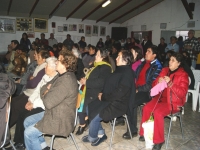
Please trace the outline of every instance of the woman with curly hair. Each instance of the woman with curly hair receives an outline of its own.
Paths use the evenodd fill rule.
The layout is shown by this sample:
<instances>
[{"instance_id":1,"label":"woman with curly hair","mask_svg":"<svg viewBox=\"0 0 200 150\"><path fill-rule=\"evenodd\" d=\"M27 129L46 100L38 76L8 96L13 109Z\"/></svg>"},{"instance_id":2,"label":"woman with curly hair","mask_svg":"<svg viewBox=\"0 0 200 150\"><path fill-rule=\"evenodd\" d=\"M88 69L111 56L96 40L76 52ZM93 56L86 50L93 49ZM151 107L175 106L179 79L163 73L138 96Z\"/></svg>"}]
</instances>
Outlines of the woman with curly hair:
<instances>
[{"instance_id":1,"label":"woman with curly hair","mask_svg":"<svg viewBox=\"0 0 200 150\"><path fill-rule=\"evenodd\" d=\"M76 103L78 91L78 87L76 77L74 73L76 69L77 62L77 58L73 54L71 51L62 50L59 54L59 57L56 64L56 69L59 74L53 83L48 83L41 88L40 93L45 109L44 117L34 126L33 124L25 129L24 136L26 148L28 150L38 150L45 149L45 140L42 134L44 133L54 135L67 136L73 131L74 127L75 113L76 107Z\"/></svg>"}]
</instances>

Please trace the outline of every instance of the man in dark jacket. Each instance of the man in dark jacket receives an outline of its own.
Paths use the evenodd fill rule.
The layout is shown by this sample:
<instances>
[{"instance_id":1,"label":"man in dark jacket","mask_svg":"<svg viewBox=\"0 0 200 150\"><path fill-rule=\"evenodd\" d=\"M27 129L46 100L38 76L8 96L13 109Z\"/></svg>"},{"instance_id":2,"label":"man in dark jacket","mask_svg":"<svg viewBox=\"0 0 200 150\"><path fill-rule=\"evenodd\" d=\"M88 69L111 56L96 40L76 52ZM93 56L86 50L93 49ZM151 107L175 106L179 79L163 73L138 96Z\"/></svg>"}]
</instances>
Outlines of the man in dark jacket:
<instances>
[{"instance_id":1,"label":"man in dark jacket","mask_svg":"<svg viewBox=\"0 0 200 150\"><path fill-rule=\"evenodd\" d=\"M147 48L147 51L145 57L145 61L137 68L136 73L136 95L134 99L133 100L132 105L129 105L129 109L127 113L129 123L131 131L133 137L136 136L137 136L137 130L138 132L137 125L137 107L142 104L147 102L151 100L150 99L149 92L152 87L152 84L161 71L162 67L160 63L156 58L156 57L158 53L157 46L153 45ZM130 139L130 135L128 131L127 129L127 131L123 136L124 139Z\"/></svg>"},{"instance_id":2,"label":"man in dark jacket","mask_svg":"<svg viewBox=\"0 0 200 150\"><path fill-rule=\"evenodd\" d=\"M150 41L148 36L146 36L148 35L144 36L144 39L141 45L142 45L143 49L143 54L145 55L147 51L147 48L152 45L153 45L151 41Z\"/></svg>"}]
</instances>

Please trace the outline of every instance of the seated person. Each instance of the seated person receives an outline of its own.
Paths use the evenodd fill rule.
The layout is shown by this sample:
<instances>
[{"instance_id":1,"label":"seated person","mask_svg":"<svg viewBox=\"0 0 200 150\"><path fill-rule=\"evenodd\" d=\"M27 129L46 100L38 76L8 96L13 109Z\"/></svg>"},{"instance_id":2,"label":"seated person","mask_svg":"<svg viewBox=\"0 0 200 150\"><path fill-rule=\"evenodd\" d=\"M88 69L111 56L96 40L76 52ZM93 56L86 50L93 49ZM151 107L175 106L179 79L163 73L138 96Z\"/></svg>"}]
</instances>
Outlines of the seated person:
<instances>
[{"instance_id":1,"label":"seated person","mask_svg":"<svg viewBox=\"0 0 200 150\"><path fill-rule=\"evenodd\" d=\"M165 140L164 137L164 117L172 113L174 113L180 111L180 107L184 105L186 100L186 95L188 91L188 87L189 83L187 74L182 67L182 63L183 59L182 55L178 53L175 53L171 55L169 63L169 67L163 68L161 72L157 78L154 82L154 85L163 81L167 83L167 88L166 88L159 94L152 98L152 100L146 104L143 108L143 114L141 124L149 119L152 112L153 110L154 122L154 130L153 141L155 145L154 144L153 150L160 150ZM140 136L139 141L144 141L145 140L143 136L144 132L142 126L140 126ZM171 97L170 95L171 92ZM159 101L158 103L156 102Z\"/></svg>"},{"instance_id":2,"label":"seated person","mask_svg":"<svg viewBox=\"0 0 200 150\"><path fill-rule=\"evenodd\" d=\"M89 71L87 72L85 77L80 80L81 85L83 85L83 90L82 94L80 91L81 97L81 102L80 107L78 110L78 115L80 122L80 124L76 133L76 135L81 135L84 131L86 128L88 124L88 118L86 112L86 108L88 105L90 103L96 99L98 98L98 94L102 91L106 78L109 76L112 71L108 56L108 53L102 49L99 49L95 57L94 67Z\"/></svg>"},{"instance_id":3,"label":"seated person","mask_svg":"<svg viewBox=\"0 0 200 150\"><path fill-rule=\"evenodd\" d=\"M179 52L179 45L175 42L177 42L177 38L175 36L171 36L170 38L170 42L165 49L165 53L166 52L170 50L174 51L175 52Z\"/></svg>"},{"instance_id":4,"label":"seated person","mask_svg":"<svg viewBox=\"0 0 200 150\"><path fill-rule=\"evenodd\" d=\"M19 78L25 73L27 64L27 58L25 50L23 46L24 45L18 45L18 46L15 53L14 60L12 62L13 66L14 66L12 70L9 73L8 71L8 76L11 78Z\"/></svg>"},{"instance_id":5,"label":"seated person","mask_svg":"<svg viewBox=\"0 0 200 150\"><path fill-rule=\"evenodd\" d=\"M45 73L45 69L44 69L46 65L46 58L50 57L48 51L41 50L37 56L37 62L38 66L36 68L33 74L33 76L31 76L27 82L26 86L26 90L24 90L22 94L13 98L11 104L11 113L9 125L11 127L16 123L19 115L20 111L25 109L24 107L27 102L28 102L28 98L33 92L38 84L41 80Z\"/></svg>"},{"instance_id":6,"label":"seated person","mask_svg":"<svg viewBox=\"0 0 200 150\"><path fill-rule=\"evenodd\" d=\"M56 69L59 74L53 83L48 83L41 88L40 93L45 108L45 112L43 118L37 124L33 124L27 127L24 132L24 137L26 148L28 150L33 150L31 149L40 150L46 145L44 137L41 135L44 133L53 135L68 136L74 129L74 124L76 107L76 103L78 91L77 79L74 73L76 69L77 61L76 57L69 51L62 50L59 55L59 57L56 65ZM26 125L26 119L24 123Z\"/></svg>"},{"instance_id":7,"label":"seated person","mask_svg":"<svg viewBox=\"0 0 200 150\"><path fill-rule=\"evenodd\" d=\"M135 46L131 48L132 56L133 54L134 60L132 66L132 68L135 72L136 70L140 64L141 64L144 59L143 58L142 49L137 46Z\"/></svg>"},{"instance_id":8,"label":"seated person","mask_svg":"<svg viewBox=\"0 0 200 150\"><path fill-rule=\"evenodd\" d=\"M127 112L130 101L134 97L135 93L135 76L134 72L131 68L131 66L133 59L132 53L128 51L122 49L121 53L120 51L116 60L117 64L117 67L114 73L112 74L106 79L102 93L99 93L98 98L96 99L88 105L88 110L89 120L91 120L89 127L89 135L84 136L82 139L83 142L90 142L92 146L96 146L100 144L102 142L107 139L107 137L104 130L101 125L101 121L103 120L105 121L109 121L117 117L119 117L123 115Z\"/></svg>"},{"instance_id":9,"label":"seated person","mask_svg":"<svg viewBox=\"0 0 200 150\"><path fill-rule=\"evenodd\" d=\"M7 113L7 104L6 104L8 99L15 91L15 85L13 81L14 80L9 79L9 78L7 74L5 74L5 70L2 63L0 65L0 121L1 119L0 124L0 145L4 144L2 143L4 139L5 131L6 127ZM10 142L8 141L6 141L6 144Z\"/></svg>"},{"instance_id":10,"label":"seated person","mask_svg":"<svg viewBox=\"0 0 200 150\"><path fill-rule=\"evenodd\" d=\"M42 112L42 114L44 114L44 112L45 108L42 100L40 96L40 89L48 82L49 84L50 80L52 83L54 78L57 74L56 69L56 60L58 60L54 57L50 57L46 59L46 62L47 64L45 68L45 74L39 83L34 91L28 99L28 101L25 106L23 106L21 110L16 124L14 140L13 140L15 143L15 147L23 149L24 145L24 126L23 124L25 119L29 116ZM30 119L29 121L29 125L38 122L43 116L43 115L39 115L42 117L37 117L35 120L30 123Z\"/></svg>"},{"instance_id":11,"label":"seated person","mask_svg":"<svg viewBox=\"0 0 200 150\"><path fill-rule=\"evenodd\" d=\"M82 59L83 63L85 68L90 68L94 62L96 53L96 47L94 46L90 46L89 50L89 54L84 55L84 57Z\"/></svg>"},{"instance_id":12,"label":"seated person","mask_svg":"<svg viewBox=\"0 0 200 150\"><path fill-rule=\"evenodd\" d=\"M33 75L34 72L37 66L37 55L39 52L39 51L37 48L34 52L34 59L36 60L27 65L27 67L26 71L22 76L22 77L16 80L15 81L16 85L16 89L15 96L17 96L21 94L21 92L23 92L24 85L25 87L28 81L30 76Z\"/></svg>"},{"instance_id":13,"label":"seated person","mask_svg":"<svg viewBox=\"0 0 200 150\"><path fill-rule=\"evenodd\" d=\"M128 120L130 125L130 129L133 137L137 136L137 130L138 132L137 125L137 107L142 104L150 101L150 99L149 92L152 86L153 81L156 79L160 72L162 68L161 64L160 63L156 58L158 53L157 48L158 47L154 45L147 47L147 51L145 57L145 61L137 68L136 73L136 95L134 99L133 97L133 101L132 105L130 105L129 110L127 113ZM130 136L128 130L127 131L123 136L124 139L130 139Z\"/></svg>"}]
</instances>

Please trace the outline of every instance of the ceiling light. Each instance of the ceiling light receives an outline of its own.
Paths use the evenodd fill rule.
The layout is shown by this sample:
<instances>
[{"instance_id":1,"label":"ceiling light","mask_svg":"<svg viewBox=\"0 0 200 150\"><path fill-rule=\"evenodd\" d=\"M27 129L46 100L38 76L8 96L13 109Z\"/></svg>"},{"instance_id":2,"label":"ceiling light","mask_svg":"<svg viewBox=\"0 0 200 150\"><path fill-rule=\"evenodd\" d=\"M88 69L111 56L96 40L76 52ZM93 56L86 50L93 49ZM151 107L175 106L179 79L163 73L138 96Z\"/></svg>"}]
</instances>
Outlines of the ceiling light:
<instances>
[{"instance_id":1,"label":"ceiling light","mask_svg":"<svg viewBox=\"0 0 200 150\"><path fill-rule=\"evenodd\" d=\"M102 6L102 7L106 7L107 5L111 3L111 0L107 0Z\"/></svg>"}]
</instances>

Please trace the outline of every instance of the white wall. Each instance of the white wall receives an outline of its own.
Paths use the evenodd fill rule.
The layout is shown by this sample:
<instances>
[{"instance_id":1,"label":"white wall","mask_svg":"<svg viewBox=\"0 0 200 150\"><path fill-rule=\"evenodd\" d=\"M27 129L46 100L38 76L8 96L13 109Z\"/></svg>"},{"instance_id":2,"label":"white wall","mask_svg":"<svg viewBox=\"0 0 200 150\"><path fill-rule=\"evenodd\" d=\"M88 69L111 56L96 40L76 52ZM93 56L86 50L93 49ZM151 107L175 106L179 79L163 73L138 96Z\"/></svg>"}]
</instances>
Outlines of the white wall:
<instances>
[{"instance_id":1,"label":"white wall","mask_svg":"<svg viewBox=\"0 0 200 150\"><path fill-rule=\"evenodd\" d=\"M165 30L184 31L188 31L190 28L187 28L187 21L189 21L190 20L188 15L181 1L182 0L164 0L164 1L151 8L144 12L138 15L123 23L121 26L129 27L128 30L128 35L130 35L131 31L141 31L141 25L147 25L147 31L152 31L152 42L157 45L160 41L161 30L160 27L160 23L167 23L167 29ZM200 30L200 8L199 10L200 4L200 0L188 0L188 2L194 2L195 4L195 10L193 13L193 20L191 21L195 21L195 28L192 28L194 30Z\"/></svg>"},{"instance_id":2,"label":"white wall","mask_svg":"<svg viewBox=\"0 0 200 150\"><path fill-rule=\"evenodd\" d=\"M113 24L109 25L109 23L105 22L100 22L96 24L96 21L88 20L84 20L82 23L81 19L77 19L69 18L67 21L65 17L52 17L52 18L48 20L48 33L45 33L45 36L47 40L53 31L53 29L55 30L55 38L58 39L58 42L62 42L66 39L66 35L69 34L71 34L71 38L77 42L80 38L81 36L85 36L85 33L78 33L78 31L59 32L56 31L58 31L57 28L59 26L63 26L63 24L77 24L77 28L78 26L78 24L91 25L98 25L100 30L100 26L105 26L106 28L106 35L111 35L112 26L113 27L118 27L121 25L119 24ZM24 31L16 31L16 33L15 34L7 33L0 33L0 53L7 51L7 45L10 44L11 40L16 40L20 41L21 37L22 37L22 33L24 33ZM96 46L97 42L98 42L99 38L102 38L104 42L106 40L106 36L92 36L90 37L86 37L86 42L87 44L91 44ZM40 32L35 32L35 38L28 38L32 41L31 42L35 40L36 37L40 38ZM9 18L16 19L16 17L0 16L0 18ZM54 28L51 27L52 23L52 22L56 22L56 28Z\"/></svg>"}]
</instances>

